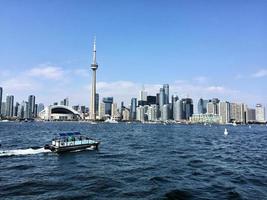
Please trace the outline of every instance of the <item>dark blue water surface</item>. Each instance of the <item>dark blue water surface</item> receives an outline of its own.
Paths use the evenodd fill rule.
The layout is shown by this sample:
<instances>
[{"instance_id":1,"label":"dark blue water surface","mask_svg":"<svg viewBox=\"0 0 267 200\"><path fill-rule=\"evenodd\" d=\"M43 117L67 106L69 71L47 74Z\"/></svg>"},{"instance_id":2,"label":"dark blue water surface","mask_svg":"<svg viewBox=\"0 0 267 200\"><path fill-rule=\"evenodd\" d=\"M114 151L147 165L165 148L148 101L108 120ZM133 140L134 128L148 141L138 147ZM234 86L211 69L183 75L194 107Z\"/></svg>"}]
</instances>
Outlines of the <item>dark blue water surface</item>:
<instances>
[{"instance_id":1,"label":"dark blue water surface","mask_svg":"<svg viewBox=\"0 0 267 200\"><path fill-rule=\"evenodd\" d=\"M124 123L114 124L103 124L92 125L88 123L68 122L57 122L51 123L35 122L33 123L0 123L0 138L2 145L0 152L0 199L132 199L267 199L267 127L255 125L250 126L228 126L229 136L223 136L225 126L181 125L129 124ZM79 131L102 141L98 151L91 150L61 154L44 152L40 149L34 150L29 150L29 146L41 146L50 142L56 133L66 131ZM20 153L29 151L27 155Z\"/></svg>"}]
</instances>

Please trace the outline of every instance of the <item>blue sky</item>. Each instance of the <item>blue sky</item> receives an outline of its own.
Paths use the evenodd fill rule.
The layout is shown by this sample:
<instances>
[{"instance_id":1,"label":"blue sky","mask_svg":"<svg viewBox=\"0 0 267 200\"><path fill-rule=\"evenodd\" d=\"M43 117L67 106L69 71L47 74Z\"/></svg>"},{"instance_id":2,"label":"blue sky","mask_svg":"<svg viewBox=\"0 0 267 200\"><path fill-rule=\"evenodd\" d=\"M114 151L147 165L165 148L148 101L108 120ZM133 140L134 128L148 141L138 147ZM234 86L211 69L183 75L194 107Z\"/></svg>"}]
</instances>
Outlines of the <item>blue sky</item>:
<instances>
[{"instance_id":1,"label":"blue sky","mask_svg":"<svg viewBox=\"0 0 267 200\"><path fill-rule=\"evenodd\" d=\"M32 1L28 0L18 1L1 0L0 5L0 84L4 89L4 94L14 94L17 101L25 100L29 94L36 94L37 101L49 104L69 96L72 104L89 104L90 88L90 70L92 43L95 34L97 38L97 59L99 66L97 73L98 91L102 97L112 94L117 102L123 100L129 103L130 97L137 96L143 84L151 95L158 91L161 84L170 83L171 92L177 94L181 97L190 96L195 99L217 97L226 100L246 103L251 106L259 102L266 105L267 93L267 0L236 0L214 1L210 0L158 1L147 0L139 1L88 1L75 0L53 1Z\"/></svg>"}]
</instances>

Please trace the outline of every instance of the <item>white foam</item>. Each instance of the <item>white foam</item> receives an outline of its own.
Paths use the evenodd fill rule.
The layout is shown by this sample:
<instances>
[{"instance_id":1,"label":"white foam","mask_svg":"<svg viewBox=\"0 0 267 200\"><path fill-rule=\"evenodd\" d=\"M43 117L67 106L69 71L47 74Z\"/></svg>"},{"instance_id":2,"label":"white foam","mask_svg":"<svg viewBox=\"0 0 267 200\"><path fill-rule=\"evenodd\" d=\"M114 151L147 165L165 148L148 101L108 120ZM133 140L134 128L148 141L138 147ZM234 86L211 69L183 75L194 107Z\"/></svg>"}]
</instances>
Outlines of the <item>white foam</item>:
<instances>
[{"instance_id":1,"label":"white foam","mask_svg":"<svg viewBox=\"0 0 267 200\"><path fill-rule=\"evenodd\" d=\"M52 151L42 148L34 149L30 148L28 149L22 149L12 150L0 151L0 157L3 156L9 156L24 155L38 154L43 153L51 152Z\"/></svg>"}]
</instances>

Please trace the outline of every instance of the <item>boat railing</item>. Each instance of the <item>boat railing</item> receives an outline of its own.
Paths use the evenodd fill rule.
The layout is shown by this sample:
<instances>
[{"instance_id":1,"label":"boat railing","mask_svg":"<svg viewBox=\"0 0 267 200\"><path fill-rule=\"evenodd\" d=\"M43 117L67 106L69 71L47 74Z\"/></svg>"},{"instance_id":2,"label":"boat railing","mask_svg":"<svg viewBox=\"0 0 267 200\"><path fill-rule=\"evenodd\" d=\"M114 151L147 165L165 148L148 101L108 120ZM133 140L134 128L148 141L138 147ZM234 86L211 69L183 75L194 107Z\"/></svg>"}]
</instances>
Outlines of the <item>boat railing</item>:
<instances>
[{"instance_id":1,"label":"boat railing","mask_svg":"<svg viewBox=\"0 0 267 200\"><path fill-rule=\"evenodd\" d=\"M91 144L95 143L95 140L92 139L88 137L82 136L78 136L80 137L73 137L57 138L52 141L52 145L54 145L58 147L67 146L81 145L86 144Z\"/></svg>"}]
</instances>

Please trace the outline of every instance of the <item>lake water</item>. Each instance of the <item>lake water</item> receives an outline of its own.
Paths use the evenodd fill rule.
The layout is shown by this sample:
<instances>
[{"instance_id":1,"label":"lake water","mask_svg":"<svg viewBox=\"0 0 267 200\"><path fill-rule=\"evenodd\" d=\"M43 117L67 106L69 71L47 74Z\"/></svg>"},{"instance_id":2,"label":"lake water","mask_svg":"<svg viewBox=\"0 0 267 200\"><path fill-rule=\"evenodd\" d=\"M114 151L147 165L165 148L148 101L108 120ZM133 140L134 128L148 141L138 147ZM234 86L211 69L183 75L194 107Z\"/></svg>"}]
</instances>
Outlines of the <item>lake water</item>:
<instances>
[{"instance_id":1,"label":"lake water","mask_svg":"<svg viewBox=\"0 0 267 200\"><path fill-rule=\"evenodd\" d=\"M0 148L0 199L117 199L267 199L267 127L257 125L247 126L228 126L229 135L224 137L224 130L226 126L180 125L130 124L123 123L115 124L103 124L92 125L87 123L71 122L45 122L23 123L0 123L0 138L2 146ZM42 146L50 142L57 132L79 131L101 141L98 152L90 150L60 154L45 151L41 148L33 150L31 146Z\"/></svg>"}]
</instances>

